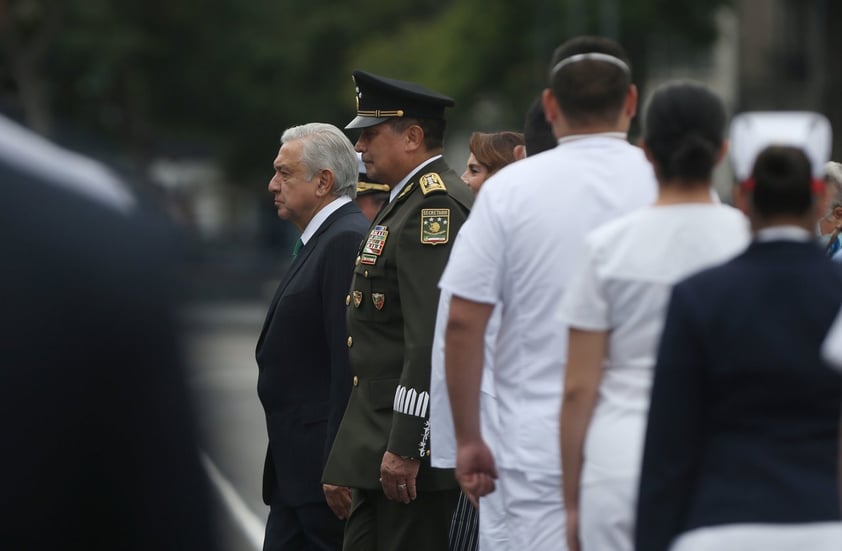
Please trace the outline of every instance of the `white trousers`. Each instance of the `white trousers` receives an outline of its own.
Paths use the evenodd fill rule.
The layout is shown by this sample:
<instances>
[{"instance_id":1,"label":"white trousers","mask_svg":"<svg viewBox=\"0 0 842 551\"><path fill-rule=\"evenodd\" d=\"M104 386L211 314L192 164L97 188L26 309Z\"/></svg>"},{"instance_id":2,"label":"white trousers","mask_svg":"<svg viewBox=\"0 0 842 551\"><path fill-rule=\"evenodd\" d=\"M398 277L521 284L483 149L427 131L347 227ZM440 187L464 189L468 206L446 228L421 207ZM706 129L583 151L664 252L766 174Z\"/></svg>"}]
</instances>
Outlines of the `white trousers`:
<instances>
[{"instance_id":1,"label":"white trousers","mask_svg":"<svg viewBox=\"0 0 842 551\"><path fill-rule=\"evenodd\" d=\"M602 550L621 551L634 551L634 527L638 478L628 479L618 479L582 485L580 489L580 516L579 537L583 551L598 551Z\"/></svg>"},{"instance_id":2,"label":"white trousers","mask_svg":"<svg viewBox=\"0 0 842 551\"><path fill-rule=\"evenodd\" d=\"M766 549L778 551L838 551L842 549L842 522L819 522L815 523L787 524L741 524L717 526L697 529L685 533L679 537L671 547L671 551L717 551L721 550L736 551L753 551Z\"/></svg>"},{"instance_id":3,"label":"white trousers","mask_svg":"<svg viewBox=\"0 0 842 551\"><path fill-rule=\"evenodd\" d=\"M538 474L509 469L498 468L498 484L502 490L502 494L506 526L509 533L509 550L514 551L567 551L565 525L566 518L561 493L561 474ZM481 506L480 516L481 520L484 513Z\"/></svg>"}]
</instances>

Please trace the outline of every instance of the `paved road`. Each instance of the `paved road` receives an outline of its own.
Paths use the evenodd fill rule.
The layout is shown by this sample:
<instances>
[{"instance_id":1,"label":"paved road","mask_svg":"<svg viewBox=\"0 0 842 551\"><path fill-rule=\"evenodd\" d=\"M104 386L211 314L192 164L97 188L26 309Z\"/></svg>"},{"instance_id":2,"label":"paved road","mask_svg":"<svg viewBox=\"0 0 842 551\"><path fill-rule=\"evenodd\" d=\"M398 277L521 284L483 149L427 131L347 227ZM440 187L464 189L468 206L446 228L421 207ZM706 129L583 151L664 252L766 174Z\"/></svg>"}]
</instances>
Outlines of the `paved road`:
<instances>
[{"instance_id":1,"label":"paved road","mask_svg":"<svg viewBox=\"0 0 842 551\"><path fill-rule=\"evenodd\" d=\"M191 307L185 314L187 352L190 367L189 383L196 397L200 440L205 468L216 490L219 529L224 551L252 551L260 548L268 509L261 500L261 478L267 440L264 415L256 394L257 369L254 357L254 349L269 300L264 303L235 302L206 304Z\"/></svg>"}]
</instances>

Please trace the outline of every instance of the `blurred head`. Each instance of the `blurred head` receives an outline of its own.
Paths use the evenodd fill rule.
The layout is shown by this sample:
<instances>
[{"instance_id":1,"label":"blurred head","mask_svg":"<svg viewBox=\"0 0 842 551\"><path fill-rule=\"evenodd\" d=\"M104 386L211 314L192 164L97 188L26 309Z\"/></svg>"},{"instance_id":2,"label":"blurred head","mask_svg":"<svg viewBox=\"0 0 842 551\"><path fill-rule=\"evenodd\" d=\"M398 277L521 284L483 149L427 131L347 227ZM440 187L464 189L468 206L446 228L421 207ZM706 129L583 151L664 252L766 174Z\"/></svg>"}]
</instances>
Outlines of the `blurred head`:
<instances>
[{"instance_id":1,"label":"blurred head","mask_svg":"<svg viewBox=\"0 0 842 551\"><path fill-rule=\"evenodd\" d=\"M630 121L636 112L637 92L631 81L631 64L621 46L611 39L597 36L581 36L567 41L556 50L552 59L549 76L550 89L544 93L544 108L558 135L566 135L580 130L601 129L607 128L627 131Z\"/></svg>"},{"instance_id":2,"label":"blurred head","mask_svg":"<svg viewBox=\"0 0 842 551\"><path fill-rule=\"evenodd\" d=\"M527 156L534 155L553 148L558 145L558 141L549 122L547 121L542 102L540 96L534 100L526 114L524 125L524 141Z\"/></svg>"},{"instance_id":3,"label":"blurred head","mask_svg":"<svg viewBox=\"0 0 842 551\"><path fill-rule=\"evenodd\" d=\"M820 181L813 180L810 160L802 148L776 145L767 147L760 152L755 161L750 178L740 185L741 206L751 219L755 229L770 225L787 223L798 225L809 230L813 228L820 211L824 209L824 187Z\"/></svg>"},{"instance_id":4,"label":"blurred head","mask_svg":"<svg viewBox=\"0 0 842 551\"><path fill-rule=\"evenodd\" d=\"M829 208L825 215L820 219L818 227L818 234L821 236L829 236L838 231L842 228L842 163L832 161L826 163L824 180L826 184L826 195Z\"/></svg>"},{"instance_id":5,"label":"blurred head","mask_svg":"<svg viewBox=\"0 0 842 551\"><path fill-rule=\"evenodd\" d=\"M713 169L725 153L724 135L726 127L726 115L722 100L702 85L692 83L671 83L659 87L651 97L644 118L643 146L654 168L660 185L709 186Z\"/></svg>"},{"instance_id":6,"label":"blurred head","mask_svg":"<svg viewBox=\"0 0 842 551\"><path fill-rule=\"evenodd\" d=\"M311 123L290 128L283 133L281 140L282 144L274 163L274 173L268 187L274 198L279 217L290 220L302 231L317 212L336 197L345 196L355 198L358 170L357 157L349 140L337 127L322 123Z\"/></svg>"},{"instance_id":7,"label":"blurred head","mask_svg":"<svg viewBox=\"0 0 842 551\"><path fill-rule=\"evenodd\" d=\"M486 179L507 165L517 160L515 149L519 146L523 146L524 140L523 135L516 132L505 131L496 133L484 133L474 132L471 136L469 144L470 154L465 171L461 178L470 188L476 194Z\"/></svg>"}]
</instances>

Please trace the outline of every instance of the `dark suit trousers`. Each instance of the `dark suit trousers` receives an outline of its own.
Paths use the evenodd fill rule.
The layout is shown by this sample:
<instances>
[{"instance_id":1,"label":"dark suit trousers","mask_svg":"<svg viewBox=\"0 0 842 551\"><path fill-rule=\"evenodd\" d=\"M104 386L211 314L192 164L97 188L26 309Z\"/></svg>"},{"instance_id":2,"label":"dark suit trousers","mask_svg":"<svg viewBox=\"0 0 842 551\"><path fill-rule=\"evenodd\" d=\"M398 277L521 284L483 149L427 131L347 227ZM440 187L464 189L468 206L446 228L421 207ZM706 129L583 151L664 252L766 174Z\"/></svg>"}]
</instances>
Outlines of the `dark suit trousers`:
<instances>
[{"instance_id":1,"label":"dark suit trousers","mask_svg":"<svg viewBox=\"0 0 842 551\"><path fill-rule=\"evenodd\" d=\"M294 507L281 503L275 491L266 527L263 551L341 551L342 545L344 522L336 517L326 503L307 504Z\"/></svg>"},{"instance_id":2,"label":"dark suit trousers","mask_svg":"<svg viewBox=\"0 0 842 551\"><path fill-rule=\"evenodd\" d=\"M459 489L453 489L438 491L418 492L417 499L408 504L388 500L381 490L368 490L352 489L352 505L350 517L347 521L343 551L435 551L448 549L448 533L459 493Z\"/></svg>"}]
</instances>

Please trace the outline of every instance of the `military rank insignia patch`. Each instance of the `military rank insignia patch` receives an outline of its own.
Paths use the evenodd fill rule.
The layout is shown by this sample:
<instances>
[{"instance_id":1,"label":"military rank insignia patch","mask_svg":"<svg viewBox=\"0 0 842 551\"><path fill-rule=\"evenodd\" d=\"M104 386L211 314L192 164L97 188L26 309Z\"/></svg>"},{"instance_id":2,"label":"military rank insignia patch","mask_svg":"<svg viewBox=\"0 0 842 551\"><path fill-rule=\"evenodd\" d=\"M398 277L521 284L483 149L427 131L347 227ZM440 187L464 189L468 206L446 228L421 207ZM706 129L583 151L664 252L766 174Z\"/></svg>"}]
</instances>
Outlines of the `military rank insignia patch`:
<instances>
[{"instance_id":1,"label":"military rank insignia patch","mask_svg":"<svg viewBox=\"0 0 842 551\"><path fill-rule=\"evenodd\" d=\"M381 293L372 293L372 300L375 307L378 311L382 310L384 306L385 302L385 294Z\"/></svg>"},{"instance_id":2,"label":"military rank insignia patch","mask_svg":"<svg viewBox=\"0 0 842 551\"><path fill-rule=\"evenodd\" d=\"M420 240L422 244L429 244L434 245L447 243L449 239L450 208L445 209L421 209L421 236Z\"/></svg>"},{"instance_id":3,"label":"military rank insignia patch","mask_svg":"<svg viewBox=\"0 0 842 551\"><path fill-rule=\"evenodd\" d=\"M433 172L431 173L427 173L420 177L419 182L422 192L425 196L431 193L438 192L446 192L446 186L438 173Z\"/></svg>"},{"instance_id":4,"label":"military rank insignia patch","mask_svg":"<svg viewBox=\"0 0 842 551\"><path fill-rule=\"evenodd\" d=\"M369 265L374 265L381 254L385 245L388 234L387 226L377 225L371 231L366 242L361 255L360 254L361 263Z\"/></svg>"}]
</instances>

